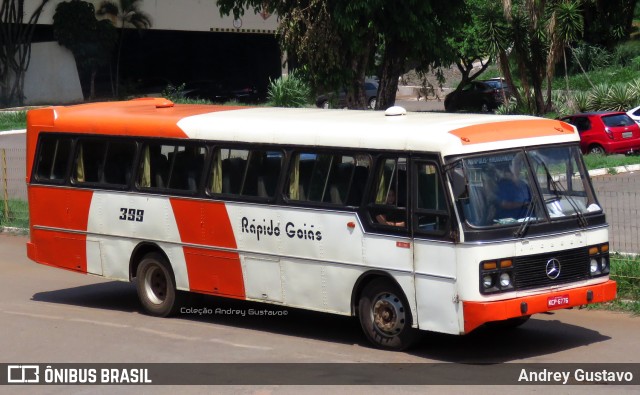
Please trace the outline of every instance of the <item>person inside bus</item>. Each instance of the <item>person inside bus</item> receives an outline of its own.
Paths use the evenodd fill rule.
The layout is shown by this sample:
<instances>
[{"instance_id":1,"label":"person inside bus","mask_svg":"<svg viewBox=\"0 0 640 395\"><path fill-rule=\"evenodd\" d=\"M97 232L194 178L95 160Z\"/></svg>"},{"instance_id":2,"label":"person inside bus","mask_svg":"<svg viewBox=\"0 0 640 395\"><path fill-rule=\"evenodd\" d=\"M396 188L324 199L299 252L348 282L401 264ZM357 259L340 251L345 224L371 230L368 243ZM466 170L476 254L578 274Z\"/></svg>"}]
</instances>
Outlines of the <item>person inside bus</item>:
<instances>
[{"instance_id":1,"label":"person inside bus","mask_svg":"<svg viewBox=\"0 0 640 395\"><path fill-rule=\"evenodd\" d=\"M386 214L380 214L376 215L376 221L381 224L391 226L404 227L405 225L404 213L396 210L391 210ZM387 194L386 200L385 204L389 206L396 206L396 194L394 190L390 189Z\"/></svg>"},{"instance_id":2,"label":"person inside bus","mask_svg":"<svg viewBox=\"0 0 640 395\"><path fill-rule=\"evenodd\" d=\"M512 218L516 219L526 217L528 207L531 201L531 195L528 184L526 181L526 173L522 169L524 158L521 153L515 156L511 163L509 171L505 172L504 177L498 182L497 189L497 206L496 219Z\"/></svg>"}]
</instances>

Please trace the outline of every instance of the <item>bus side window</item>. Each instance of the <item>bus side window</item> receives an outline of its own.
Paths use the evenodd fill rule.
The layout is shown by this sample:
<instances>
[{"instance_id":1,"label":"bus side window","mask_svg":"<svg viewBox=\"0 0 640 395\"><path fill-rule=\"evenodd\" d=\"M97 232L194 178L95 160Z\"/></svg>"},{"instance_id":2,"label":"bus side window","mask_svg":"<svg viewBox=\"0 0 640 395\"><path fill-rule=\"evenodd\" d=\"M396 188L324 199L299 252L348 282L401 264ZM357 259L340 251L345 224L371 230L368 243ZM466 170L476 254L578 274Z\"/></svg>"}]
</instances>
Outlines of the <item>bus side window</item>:
<instances>
[{"instance_id":1,"label":"bus side window","mask_svg":"<svg viewBox=\"0 0 640 395\"><path fill-rule=\"evenodd\" d=\"M39 153L36 169L36 179L39 181L63 181L66 175L69 162L69 155L71 151L71 137L61 137L44 135L40 138Z\"/></svg>"},{"instance_id":2,"label":"bus side window","mask_svg":"<svg viewBox=\"0 0 640 395\"><path fill-rule=\"evenodd\" d=\"M136 150L136 145L132 142L110 142L108 146L108 150L106 154L104 165L104 169L102 181L107 184L120 185L128 185L131 178L133 162Z\"/></svg>"},{"instance_id":3,"label":"bus side window","mask_svg":"<svg viewBox=\"0 0 640 395\"><path fill-rule=\"evenodd\" d=\"M77 146L74 178L76 182L83 183L104 184L114 186L123 186L128 185L131 177L133 162L136 151L136 144L132 141L121 142L92 140L88 139L80 139Z\"/></svg>"},{"instance_id":4,"label":"bus side window","mask_svg":"<svg viewBox=\"0 0 640 395\"><path fill-rule=\"evenodd\" d=\"M416 171L416 192L414 229L421 232L442 234L449 228L449 218L448 209L440 174L437 167L433 164L427 163L418 163L415 165Z\"/></svg>"},{"instance_id":5,"label":"bus side window","mask_svg":"<svg viewBox=\"0 0 640 395\"><path fill-rule=\"evenodd\" d=\"M284 189L289 200L332 204L337 205L359 205L368 173L369 157L363 154L357 166L356 156L350 155L323 153L304 152L295 154L291 163L288 186ZM354 189L355 174L358 167L359 167L357 183Z\"/></svg>"},{"instance_id":6,"label":"bus side window","mask_svg":"<svg viewBox=\"0 0 640 395\"><path fill-rule=\"evenodd\" d=\"M99 183L103 173L103 164L107 143L105 142L85 140L79 140L76 153L75 172L75 180L79 183Z\"/></svg>"},{"instance_id":7,"label":"bus side window","mask_svg":"<svg viewBox=\"0 0 640 395\"><path fill-rule=\"evenodd\" d=\"M407 222L406 191L407 187L406 180L407 170L406 172L407 161L405 157L399 158L386 158L380 164L373 182L374 191L369 206L370 217L373 224L379 226L384 226L395 229L402 228L406 228Z\"/></svg>"},{"instance_id":8,"label":"bus side window","mask_svg":"<svg viewBox=\"0 0 640 395\"><path fill-rule=\"evenodd\" d=\"M199 146L180 146L177 151L172 156L171 170L168 183L169 189L187 190L185 191L195 192L198 188L206 151L205 147Z\"/></svg>"},{"instance_id":9,"label":"bus side window","mask_svg":"<svg viewBox=\"0 0 640 395\"><path fill-rule=\"evenodd\" d=\"M282 165L283 154L279 151L246 150L223 148L217 148L214 152L214 156L208 189L211 194L227 194L254 197L270 198L274 197Z\"/></svg>"}]
</instances>

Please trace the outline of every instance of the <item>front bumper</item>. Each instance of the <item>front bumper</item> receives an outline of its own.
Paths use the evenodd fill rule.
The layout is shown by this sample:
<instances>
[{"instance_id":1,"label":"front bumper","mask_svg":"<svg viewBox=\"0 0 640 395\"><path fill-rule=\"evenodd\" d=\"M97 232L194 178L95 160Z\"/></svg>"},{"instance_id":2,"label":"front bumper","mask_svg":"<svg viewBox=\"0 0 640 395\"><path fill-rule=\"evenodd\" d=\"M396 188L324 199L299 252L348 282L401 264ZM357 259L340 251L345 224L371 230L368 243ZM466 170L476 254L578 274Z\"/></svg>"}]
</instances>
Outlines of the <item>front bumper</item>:
<instances>
[{"instance_id":1,"label":"front bumper","mask_svg":"<svg viewBox=\"0 0 640 395\"><path fill-rule=\"evenodd\" d=\"M608 280L607 282L573 289L549 292L543 294L490 302L477 302L463 301L464 327L464 333L468 333L485 323L530 315L554 310L610 301L616 298L616 281ZM566 298L568 302L564 303Z\"/></svg>"}]
</instances>

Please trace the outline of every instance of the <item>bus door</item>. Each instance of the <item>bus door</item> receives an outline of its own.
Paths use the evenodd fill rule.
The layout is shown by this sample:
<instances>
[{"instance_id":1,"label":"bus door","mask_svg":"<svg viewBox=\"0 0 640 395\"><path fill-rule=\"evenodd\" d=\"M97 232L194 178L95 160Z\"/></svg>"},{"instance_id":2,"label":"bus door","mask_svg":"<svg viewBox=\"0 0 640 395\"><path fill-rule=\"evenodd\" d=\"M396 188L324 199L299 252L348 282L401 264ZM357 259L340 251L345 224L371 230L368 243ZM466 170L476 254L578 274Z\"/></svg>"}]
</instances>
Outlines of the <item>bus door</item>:
<instances>
[{"instance_id":1,"label":"bus door","mask_svg":"<svg viewBox=\"0 0 640 395\"><path fill-rule=\"evenodd\" d=\"M459 305L457 301L456 280L457 281L455 247L452 237L452 218L442 173L436 157L421 156L412 158L411 163L411 232L413 237L416 298L418 313L418 322L420 329L456 334L460 332L458 316Z\"/></svg>"}]
</instances>

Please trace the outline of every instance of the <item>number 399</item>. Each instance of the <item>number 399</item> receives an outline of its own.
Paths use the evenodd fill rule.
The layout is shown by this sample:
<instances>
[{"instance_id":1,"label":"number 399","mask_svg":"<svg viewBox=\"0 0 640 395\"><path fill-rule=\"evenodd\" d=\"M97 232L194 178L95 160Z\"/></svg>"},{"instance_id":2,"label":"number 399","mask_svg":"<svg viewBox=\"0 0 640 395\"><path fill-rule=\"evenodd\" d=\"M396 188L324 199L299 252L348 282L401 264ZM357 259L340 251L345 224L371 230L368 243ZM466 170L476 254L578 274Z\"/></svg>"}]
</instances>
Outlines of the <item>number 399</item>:
<instances>
[{"instance_id":1,"label":"number 399","mask_svg":"<svg viewBox=\"0 0 640 395\"><path fill-rule=\"evenodd\" d=\"M144 212L144 210L131 208L120 208L120 212L121 214L119 217L120 220L127 221L143 222Z\"/></svg>"}]
</instances>

